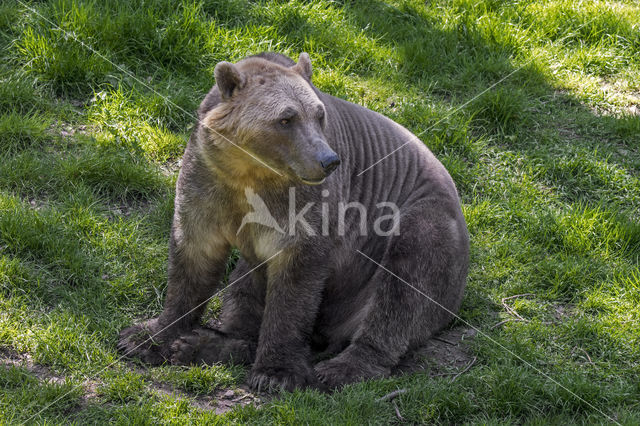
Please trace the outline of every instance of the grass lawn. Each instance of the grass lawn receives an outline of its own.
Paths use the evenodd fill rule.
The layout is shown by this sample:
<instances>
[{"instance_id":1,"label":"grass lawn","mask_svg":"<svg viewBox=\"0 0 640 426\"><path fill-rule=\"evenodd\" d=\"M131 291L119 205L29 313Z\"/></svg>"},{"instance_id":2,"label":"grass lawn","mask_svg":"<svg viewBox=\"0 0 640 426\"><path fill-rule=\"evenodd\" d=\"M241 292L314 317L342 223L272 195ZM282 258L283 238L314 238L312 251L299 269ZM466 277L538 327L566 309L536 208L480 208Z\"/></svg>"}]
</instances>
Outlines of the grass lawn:
<instances>
[{"instance_id":1,"label":"grass lawn","mask_svg":"<svg viewBox=\"0 0 640 426\"><path fill-rule=\"evenodd\" d=\"M400 423L394 404L403 418L410 423L570 424L601 423L640 424L640 5L635 1L493 0L361 1L270 3L244 0L191 2L137 1L5 1L0 7L0 423L99 424L229 423ZM118 331L135 320L156 315L161 309L166 282L167 246L179 160L193 124L197 106L213 83L213 67L221 60L233 61L269 49L297 57L302 50L310 53L315 69L314 82L320 89L391 117L417 134L447 167L457 184L471 235L472 256L468 287L457 326L480 330L465 346L474 362L439 375L430 370L349 386L331 395L310 391L287 393L256 401L242 389L246 369L227 365L206 368L146 367L120 358L116 351ZM376 401L396 388L407 391L392 401ZM220 401L250 402L222 411Z\"/></svg>"}]
</instances>

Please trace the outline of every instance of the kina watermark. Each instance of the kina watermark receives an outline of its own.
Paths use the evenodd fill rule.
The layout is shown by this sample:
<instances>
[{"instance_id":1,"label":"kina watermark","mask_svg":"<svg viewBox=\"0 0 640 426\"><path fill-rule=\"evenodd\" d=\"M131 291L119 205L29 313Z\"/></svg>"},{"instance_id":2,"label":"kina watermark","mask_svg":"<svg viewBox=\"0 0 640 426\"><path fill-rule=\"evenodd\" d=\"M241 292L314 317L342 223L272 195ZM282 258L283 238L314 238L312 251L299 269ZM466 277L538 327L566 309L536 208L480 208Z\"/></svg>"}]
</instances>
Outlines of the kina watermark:
<instances>
[{"instance_id":1,"label":"kina watermark","mask_svg":"<svg viewBox=\"0 0 640 426\"><path fill-rule=\"evenodd\" d=\"M288 193L288 207L286 215L278 214L278 221L272 213L264 199L250 187L245 187L245 194L246 200L252 210L245 214L237 231L236 236L249 224L258 225L269 228L283 235L293 236L300 232L304 232L307 236L328 235L344 236L355 228L357 234L361 236L372 234L383 237L395 236L400 234L400 226L401 212L399 208L394 202L384 201L376 203L372 206L367 206L358 201L330 200L330 193L328 189L321 190L322 198L321 202L312 201L306 202L302 208L297 208L295 187L290 187Z\"/></svg>"}]
</instances>

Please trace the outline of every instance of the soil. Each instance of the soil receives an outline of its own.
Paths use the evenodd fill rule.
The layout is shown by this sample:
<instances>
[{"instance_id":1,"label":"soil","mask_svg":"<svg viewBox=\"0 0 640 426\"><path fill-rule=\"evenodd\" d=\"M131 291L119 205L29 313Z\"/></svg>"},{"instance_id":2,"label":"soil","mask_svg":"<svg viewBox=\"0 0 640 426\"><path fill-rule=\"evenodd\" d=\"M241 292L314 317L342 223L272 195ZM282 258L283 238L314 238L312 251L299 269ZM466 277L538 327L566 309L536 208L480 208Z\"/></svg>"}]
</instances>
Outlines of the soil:
<instances>
[{"instance_id":1,"label":"soil","mask_svg":"<svg viewBox=\"0 0 640 426\"><path fill-rule=\"evenodd\" d=\"M428 371L431 376L451 375L453 377L467 370L474 360L467 343L477 334L473 328L456 327L445 331L436 336L425 346L414 351L403 359L398 367L394 370L394 375L405 374L418 371ZM237 406L243 406L251 404L258 406L271 399L269 395L259 395L252 393L246 385L225 389L220 389L209 395L194 395L165 383L151 381L146 384L152 392L159 394L187 400L193 405L202 410L215 410L215 414L222 414L231 410ZM20 353L10 348L0 346L0 368L18 367L26 370L41 381L49 383L63 384L68 380L65 376L55 373L48 367L34 363L29 355ZM84 390L80 410L89 403L95 403L99 399L96 391L102 382L95 380L86 380L81 384Z\"/></svg>"}]
</instances>

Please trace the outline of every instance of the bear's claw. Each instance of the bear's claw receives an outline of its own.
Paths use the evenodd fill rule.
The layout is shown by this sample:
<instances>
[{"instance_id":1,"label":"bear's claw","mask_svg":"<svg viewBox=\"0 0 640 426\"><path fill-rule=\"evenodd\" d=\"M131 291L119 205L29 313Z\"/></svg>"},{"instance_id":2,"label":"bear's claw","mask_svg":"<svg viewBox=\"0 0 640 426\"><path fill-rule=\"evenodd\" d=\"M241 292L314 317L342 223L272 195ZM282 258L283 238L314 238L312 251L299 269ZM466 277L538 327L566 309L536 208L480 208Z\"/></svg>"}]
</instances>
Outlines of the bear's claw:
<instances>
[{"instance_id":1,"label":"bear's claw","mask_svg":"<svg viewBox=\"0 0 640 426\"><path fill-rule=\"evenodd\" d=\"M258 393L263 392L271 392L279 390L293 391L295 389L314 388L319 389L323 388L310 367L299 367L293 367L276 369L274 368L254 368L250 374L248 381L249 386Z\"/></svg>"},{"instance_id":2,"label":"bear's claw","mask_svg":"<svg viewBox=\"0 0 640 426\"><path fill-rule=\"evenodd\" d=\"M320 362L314 366L315 373L321 383L323 383L327 388L332 390L341 388L345 385L367 378L375 378L388 376L391 371L387 368L372 364L365 364L363 360L351 360L343 355L340 355L335 358Z\"/></svg>"}]
</instances>

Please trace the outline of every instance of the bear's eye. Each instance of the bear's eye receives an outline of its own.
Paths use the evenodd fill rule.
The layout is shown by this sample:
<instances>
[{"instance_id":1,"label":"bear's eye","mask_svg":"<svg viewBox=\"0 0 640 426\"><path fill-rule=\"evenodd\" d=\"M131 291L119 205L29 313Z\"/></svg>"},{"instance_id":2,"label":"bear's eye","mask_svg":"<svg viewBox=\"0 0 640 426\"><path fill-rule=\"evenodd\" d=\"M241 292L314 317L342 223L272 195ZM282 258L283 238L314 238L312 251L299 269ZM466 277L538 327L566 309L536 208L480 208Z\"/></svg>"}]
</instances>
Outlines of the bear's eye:
<instances>
[{"instance_id":1,"label":"bear's eye","mask_svg":"<svg viewBox=\"0 0 640 426\"><path fill-rule=\"evenodd\" d=\"M292 122L294 120L297 118L297 114L296 110L292 107L287 107L282 111L280 112L278 122L281 126L285 126L285 127L289 126Z\"/></svg>"}]
</instances>

